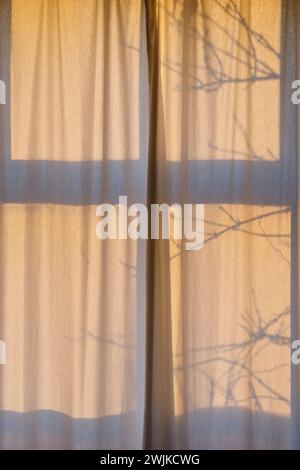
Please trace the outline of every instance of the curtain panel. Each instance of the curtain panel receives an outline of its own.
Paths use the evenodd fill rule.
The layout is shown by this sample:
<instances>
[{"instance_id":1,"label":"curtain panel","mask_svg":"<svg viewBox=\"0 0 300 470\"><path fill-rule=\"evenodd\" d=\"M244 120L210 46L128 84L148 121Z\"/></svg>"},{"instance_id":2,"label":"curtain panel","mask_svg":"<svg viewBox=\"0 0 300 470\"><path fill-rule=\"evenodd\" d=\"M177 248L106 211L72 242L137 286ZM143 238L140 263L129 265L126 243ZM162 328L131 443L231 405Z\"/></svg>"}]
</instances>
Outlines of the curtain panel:
<instances>
[{"instance_id":1,"label":"curtain panel","mask_svg":"<svg viewBox=\"0 0 300 470\"><path fill-rule=\"evenodd\" d=\"M6 360L0 367L0 449L294 449L300 446L300 366L291 362L292 341L299 339L298 252L299 108L291 100L293 82L300 77L300 5L294 0L53 0L0 0L0 79L5 85L5 103L0 105L0 337L5 344ZM152 204L191 205L195 224L197 204L204 206L204 246L200 249L186 251L184 239L164 238L99 240L96 235L97 205L107 202L120 214L119 195L127 196L128 204L144 204L150 210Z\"/></svg>"}]
</instances>

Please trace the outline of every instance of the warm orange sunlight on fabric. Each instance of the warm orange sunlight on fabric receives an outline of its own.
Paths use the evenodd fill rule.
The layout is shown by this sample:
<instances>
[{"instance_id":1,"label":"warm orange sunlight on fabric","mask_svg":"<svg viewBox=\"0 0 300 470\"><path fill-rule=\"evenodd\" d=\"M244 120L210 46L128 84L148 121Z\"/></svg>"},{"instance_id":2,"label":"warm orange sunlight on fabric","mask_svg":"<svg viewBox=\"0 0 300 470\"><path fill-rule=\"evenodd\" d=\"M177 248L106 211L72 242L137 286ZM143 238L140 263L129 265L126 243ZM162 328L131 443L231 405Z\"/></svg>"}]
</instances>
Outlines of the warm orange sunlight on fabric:
<instances>
[{"instance_id":1,"label":"warm orange sunlight on fabric","mask_svg":"<svg viewBox=\"0 0 300 470\"><path fill-rule=\"evenodd\" d=\"M0 449L97 450L97 461L114 457L114 450L122 451L123 461L109 461L135 468L139 460L126 460L128 450L163 453L164 458L173 452L198 453L203 450L300 449L299 191L300 81L300 0L26 0L0 0Z\"/></svg>"}]
</instances>

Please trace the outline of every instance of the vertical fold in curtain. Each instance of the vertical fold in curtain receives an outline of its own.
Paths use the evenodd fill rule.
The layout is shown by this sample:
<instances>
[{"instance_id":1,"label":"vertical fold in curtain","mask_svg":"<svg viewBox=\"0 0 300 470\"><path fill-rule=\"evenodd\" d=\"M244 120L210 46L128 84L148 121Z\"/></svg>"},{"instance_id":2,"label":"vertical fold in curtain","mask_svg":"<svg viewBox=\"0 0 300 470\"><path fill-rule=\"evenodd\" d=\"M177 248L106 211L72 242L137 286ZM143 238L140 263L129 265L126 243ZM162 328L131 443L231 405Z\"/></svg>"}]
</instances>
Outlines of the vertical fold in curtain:
<instances>
[{"instance_id":1,"label":"vertical fold in curtain","mask_svg":"<svg viewBox=\"0 0 300 470\"><path fill-rule=\"evenodd\" d=\"M153 435L160 448L169 448L171 444L171 434L173 427L174 408L173 402L172 332L170 286L169 241L161 239L157 240L149 238L147 246L147 281L146 356L144 444L145 448L153 448ZM165 146L165 130L164 111L162 101L162 89L160 69L161 62L159 33L160 19L160 7L157 1L146 1L147 47L148 57L149 93L149 139L147 192L148 214L148 226L151 227L151 205L165 202L161 193L165 181L164 174L165 169L162 164Z\"/></svg>"}]
</instances>

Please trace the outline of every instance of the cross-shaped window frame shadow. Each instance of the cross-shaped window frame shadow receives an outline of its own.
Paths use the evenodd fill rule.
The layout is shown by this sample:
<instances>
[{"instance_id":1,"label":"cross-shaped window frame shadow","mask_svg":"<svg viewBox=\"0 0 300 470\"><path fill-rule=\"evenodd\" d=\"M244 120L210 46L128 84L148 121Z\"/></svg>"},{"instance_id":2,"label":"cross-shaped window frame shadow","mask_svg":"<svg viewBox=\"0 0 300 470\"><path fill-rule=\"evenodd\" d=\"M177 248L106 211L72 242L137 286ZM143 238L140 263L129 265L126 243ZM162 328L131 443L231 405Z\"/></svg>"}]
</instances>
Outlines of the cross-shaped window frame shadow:
<instances>
[{"instance_id":1,"label":"cross-shaped window frame shadow","mask_svg":"<svg viewBox=\"0 0 300 470\"><path fill-rule=\"evenodd\" d=\"M4 81L6 86L6 104L0 106L0 203L84 205L97 205L103 202L117 204L120 195L125 195L128 189L128 183L122 176L126 172L136 184L137 194L142 193L144 182L140 176L146 167L143 159L123 161L76 162L50 161L24 161L11 159L10 101L11 97L10 76L10 13L9 0L0 0L0 5L7 14L0 16L0 79ZM297 181L296 161L297 109L291 102L291 84L297 78L296 73L287 63L297 59L282 53L280 79L280 152L279 159L271 162L221 159L215 160L190 160L185 162L189 185L181 203L222 204L276 206L286 206L291 209L292 231L292 257L291 274L292 283L291 300L292 336L298 313L297 304ZM180 183L182 163L165 160L163 165L166 188L176 187L176 182ZM165 203L178 203L175 195L167 193ZM89 190L90 183L99 185L99 194ZM105 195L100 185L109 174L109 185L105 185ZM286 26L282 20L282 47L284 43L284 35L287 31Z\"/></svg>"}]
</instances>

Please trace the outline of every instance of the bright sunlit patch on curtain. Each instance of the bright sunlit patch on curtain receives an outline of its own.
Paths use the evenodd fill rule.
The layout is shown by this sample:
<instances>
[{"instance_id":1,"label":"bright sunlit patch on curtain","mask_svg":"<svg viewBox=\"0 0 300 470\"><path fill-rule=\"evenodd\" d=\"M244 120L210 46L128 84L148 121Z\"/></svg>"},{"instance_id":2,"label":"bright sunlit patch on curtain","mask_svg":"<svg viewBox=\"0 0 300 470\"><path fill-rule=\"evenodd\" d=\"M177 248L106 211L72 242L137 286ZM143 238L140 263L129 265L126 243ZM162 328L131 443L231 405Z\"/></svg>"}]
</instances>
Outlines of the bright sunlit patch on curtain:
<instances>
[{"instance_id":1,"label":"bright sunlit patch on curtain","mask_svg":"<svg viewBox=\"0 0 300 470\"><path fill-rule=\"evenodd\" d=\"M279 159L280 95L281 11L281 0L257 0L245 2L236 0L213 0L202 2L194 0L184 1L167 0L160 3L159 14L161 19L159 23L160 50L161 95L164 117L166 159L178 161L184 158L191 160L247 160L273 162Z\"/></svg>"},{"instance_id":2,"label":"bright sunlit patch on curtain","mask_svg":"<svg viewBox=\"0 0 300 470\"><path fill-rule=\"evenodd\" d=\"M290 246L290 211L287 207L264 206L223 205L206 205L205 231L206 241L202 251L191 256L173 243L170 250L171 268L172 315L175 413L179 415L193 410L219 408L224 410L228 407L246 409L261 413L290 416L291 360L290 337L290 273L291 269ZM188 295L185 289L179 289L189 272L189 291L194 295ZM183 388L183 377L186 382Z\"/></svg>"},{"instance_id":3,"label":"bright sunlit patch on curtain","mask_svg":"<svg viewBox=\"0 0 300 470\"><path fill-rule=\"evenodd\" d=\"M44 409L62 413L74 418L95 418L107 416L128 414L138 409L140 385L143 381L143 349L139 349L144 343L144 326L141 312L144 308L143 296L145 291L143 256L138 250L138 242L130 240L98 240L96 236L96 206L32 205L18 205L8 204L1 207L0 216L3 229L1 238L0 257L3 274L1 278L2 305L7 313L1 335L9 352L9 359L1 372L1 409L22 412Z\"/></svg>"},{"instance_id":4,"label":"bright sunlit patch on curtain","mask_svg":"<svg viewBox=\"0 0 300 470\"><path fill-rule=\"evenodd\" d=\"M60 0L56 1L34 0L13 0L11 24L11 108L12 158L16 160L85 161L139 159L140 150L141 128L140 124L141 86L140 80L141 62L141 0L103 2L96 0Z\"/></svg>"}]
</instances>

